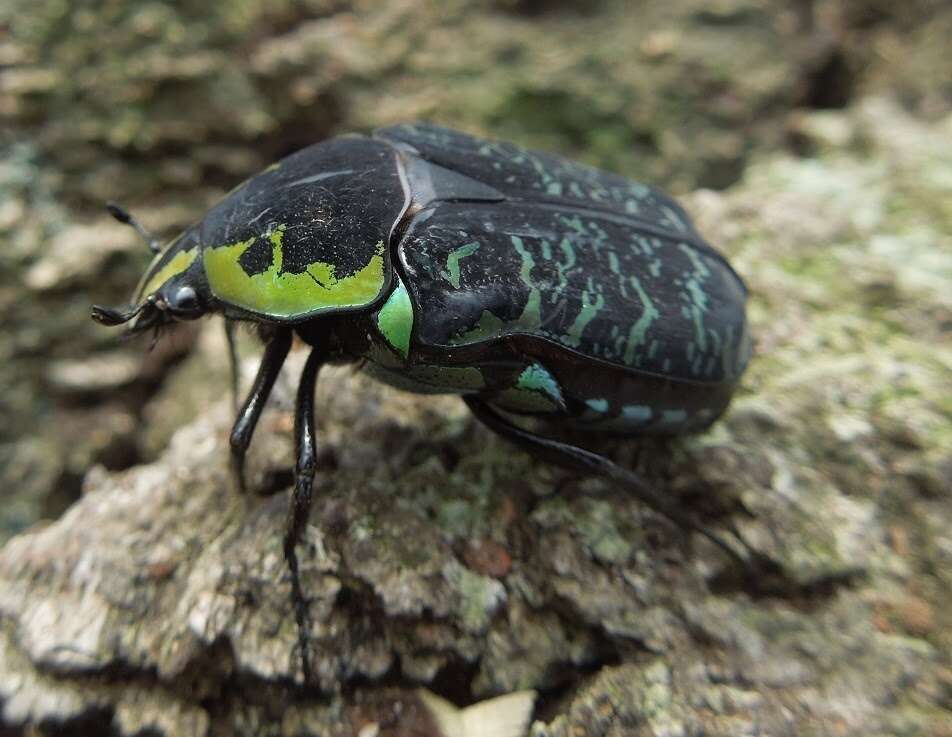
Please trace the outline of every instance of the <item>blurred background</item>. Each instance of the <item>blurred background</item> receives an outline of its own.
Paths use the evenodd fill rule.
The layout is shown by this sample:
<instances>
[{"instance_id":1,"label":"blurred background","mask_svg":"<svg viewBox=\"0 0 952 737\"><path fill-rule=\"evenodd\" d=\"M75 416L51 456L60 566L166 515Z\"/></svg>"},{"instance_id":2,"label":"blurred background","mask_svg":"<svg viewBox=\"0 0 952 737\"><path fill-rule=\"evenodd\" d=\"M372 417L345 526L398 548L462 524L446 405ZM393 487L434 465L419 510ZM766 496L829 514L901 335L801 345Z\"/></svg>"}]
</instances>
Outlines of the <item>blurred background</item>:
<instances>
[{"instance_id":1,"label":"blurred background","mask_svg":"<svg viewBox=\"0 0 952 737\"><path fill-rule=\"evenodd\" d=\"M118 199L166 241L236 184L282 155L331 135L421 118L563 154L664 187L678 196L698 188L725 189L741 180L752 157L779 150L811 157L815 139L803 125L812 109L845 109L866 96L885 96L915 118L932 122L948 115L952 101L952 3L941 0L503 0L237 0L225 3L118 0L6 0L0 6L0 484L0 542L40 518L57 516L79 493L84 472L94 463L116 470L154 458L175 428L223 394L228 362L183 363L197 341L199 326L188 326L147 352L147 341L127 344L89 319L90 304L125 302L150 256L134 232L107 217L102 203Z\"/></svg>"}]
</instances>

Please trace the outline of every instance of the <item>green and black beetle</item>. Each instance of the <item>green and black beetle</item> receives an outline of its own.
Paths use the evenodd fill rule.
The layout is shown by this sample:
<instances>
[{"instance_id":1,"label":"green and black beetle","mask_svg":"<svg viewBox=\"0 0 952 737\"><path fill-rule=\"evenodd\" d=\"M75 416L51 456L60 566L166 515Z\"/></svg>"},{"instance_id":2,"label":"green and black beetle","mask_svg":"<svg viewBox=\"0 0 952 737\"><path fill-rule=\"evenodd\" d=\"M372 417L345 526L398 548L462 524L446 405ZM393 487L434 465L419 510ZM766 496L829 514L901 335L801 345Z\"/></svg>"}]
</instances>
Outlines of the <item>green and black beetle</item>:
<instances>
[{"instance_id":1,"label":"green and black beetle","mask_svg":"<svg viewBox=\"0 0 952 737\"><path fill-rule=\"evenodd\" d=\"M298 151L246 181L160 252L145 274L127 311L95 307L92 316L108 325L128 323L131 334L218 311L228 320L261 323L268 340L260 369L231 433L232 458L238 477L256 423L296 334L312 348L301 377L296 407L296 479L284 546L291 574L305 680L310 680L306 606L300 587L295 549L310 508L315 456L313 395L317 372L327 362L359 362L381 380L414 392L460 394L477 418L498 433L548 461L608 477L680 524L700 531L739 558L725 542L702 529L669 500L603 456L524 430L501 413L529 415L551 423L625 434L688 432L706 427L724 411L751 354L745 314L746 288L737 273L695 230L682 207L656 189L554 156L477 138L430 124L403 124L377 131L372 137L341 136Z\"/></svg>"}]
</instances>

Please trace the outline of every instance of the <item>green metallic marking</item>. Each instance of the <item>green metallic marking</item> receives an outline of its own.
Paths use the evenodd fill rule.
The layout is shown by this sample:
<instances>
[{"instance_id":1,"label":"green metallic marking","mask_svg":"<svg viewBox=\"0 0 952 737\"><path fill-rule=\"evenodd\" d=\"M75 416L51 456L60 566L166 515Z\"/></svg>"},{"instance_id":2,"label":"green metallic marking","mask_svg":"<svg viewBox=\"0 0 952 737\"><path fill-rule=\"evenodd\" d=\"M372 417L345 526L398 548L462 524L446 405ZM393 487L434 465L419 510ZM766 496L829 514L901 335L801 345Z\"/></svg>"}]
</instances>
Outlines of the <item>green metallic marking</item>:
<instances>
[{"instance_id":1,"label":"green metallic marking","mask_svg":"<svg viewBox=\"0 0 952 737\"><path fill-rule=\"evenodd\" d=\"M703 316L708 310L708 298L702 287L702 283L712 273L696 251L683 243L679 243L678 248L689 257L694 268L693 272L688 278L685 284L690 302L690 310L694 325L696 339L699 348L703 353L707 348L707 338L703 324Z\"/></svg>"},{"instance_id":2,"label":"green metallic marking","mask_svg":"<svg viewBox=\"0 0 952 737\"><path fill-rule=\"evenodd\" d=\"M576 258L573 245L569 239L563 238L559 243L559 248L564 256L564 262L560 260L555 263L558 275L559 285L559 289L555 289L551 290L552 299L553 303L568 284L567 272L575 266L576 262Z\"/></svg>"},{"instance_id":3,"label":"green metallic marking","mask_svg":"<svg viewBox=\"0 0 952 737\"><path fill-rule=\"evenodd\" d=\"M585 404L592 410L601 414L607 413L609 404L606 398L599 398L597 399L592 399L586 400Z\"/></svg>"},{"instance_id":4,"label":"green metallic marking","mask_svg":"<svg viewBox=\"0 0 952 737\"><path fill-rule=\"evenodd\" d=\"M633 182L628 185L628 190L635 198L639 199L648 198L651 194L651 190L647 185L637 182Z\"/></svg>"},{"instance_id":5,"label":"green metallic marking","mask_svg":"<svg viewBox=\"0 0 952 737\"><path fill-rule=\"evenodd\" d=\"M611 271L616 274L620 274L620 266L619 261L617 255L614 251L609 251L608 256L609 266Z\"/></svg>"},{"instance_id":6,"label":"green metallic marking","mask_svg":"<svg viewBox=\"0 0 952 737\"><path fill-rule=\"evenodd\" d=\"M397 278L397 285L383 306L376 315L376 322L379 330L388 343L406 360L408 354L411 335L414 318L412 304L406 288L401 279Z\"/></svg>"},{"instance_id":7,"label":"green metallic marking","mask_svg":"<svg viewBox=\"0 0 952 737\"><path fill-rule=\"evenodd\" d=\"M580 216L559 216L559 220L566 226L572 229L578 235L591 239L592 246L598 254L608 238L607 233L594 221L584 222Z\"/></svg>"},{"instance_id":8,"label":"green metallic marking","mask_svg":"<svg viewBox=\"0 0 952 737\"><path fill-rule=\"evenodd\" d=\"M628 341L624 357L624 361L629 364L633 363L636 349L645 339L646 332L654 321L661 315L636 277L631 275L630 282L637 292L643 307L643 312L629 332Z\"/></svg>"},{"instance_id":9,"label":"green metallic marking","mask_svg":"<svg viewBox=\"0 0 952 737\"><path fill-rule=\"evenodd\" d=\"M539 363L534 363L525 368L518 378L516 387L522 389L541 392L554 400L561 405L564 401L561 390L556 380L549 371Z\"/></svg>"},{"instance_id":10,"label":"green metallic marking","mask_svg":"<svg viewBox=\"0 0 952 737\"><path fill-rule=\"evenodd\" d=\"M605 301L603 295L600 291L596 293L594 301L591 299L589 290L584 290L582 294L582 306L578 315L563 337L563 342L571 347L576 347L580 345L583 332L591 320L595 318L600 310L604 307ZM587 286L592 287L592 282L590 278Z\"/></svg>"},{"instance_id":11,"label":"green metallic marking","mask_svg":"<svg viewBox=\"0 0 952 737\"><path fill-rule=\"evenodd\" d=\"M660 259L655 259L649 263L649 272L652 276L656 278L660 275L662 263Z\"/></svg>"},{"instance_id":12,"label":"green metallic marking","mask_svg":"<svg viewBox=\"0 0 952 737\"><path fill-rule=\"evenodd\" d=\"M728 377L734 374L732 363L732 358L734 342L734 334L733 325L727 325L725 332L724 348L721 355L723 372Z\"/></svg>"},{"instance_id":13,"label":"green metallic marking","mask_svg":"<svg viewBox=\"0 0 952 737\"><path fill-rule=\"evenodd\" d=\"M647 421L651 419L653 414L651 407L640 405L627 405L622 407L621 415L625 419L643 421Z\"/></svg>"},{"instance_id":14,"label":"green metallic marking","mask_svg":"<svg viewBox=\"0 0 952 737\"><path fill-rule=\"evenodd\" d=\"M469 330L461 333L449 341L453 344L464 344L472 342L476 342L489 336L499 333L506 327L507 323L488 310L484 310L481 314L477 324Z\"/></svg>"},{"instance_id":15,"label":"green metallic marking","mask_svg":"<svg viewBox=\"0 0 952 737\"><path fill-rule=\"evenodd\" d=\"M580 235L585 235L586 231L585 227L580 217L577 215L572 217L566 216L559 216L558 219L566 226L570 228Z\"/></svg>"},{"instance_id":16,"label":"green metallic marking","mask_svg":"<svg viewBox=\"0 0 952 737\"><path fill-rule=\"evenodd\" d=\"M621 294L626 301L630 298L626 286L626 281L623 275L619 274L620 277L618 283L619 290Z\"/></svg>"},{"instance_id":17,"label":"green metallic marking","mask_svg":"<svg viewBox=\"0 0 952 737\"><path fill-rule=\"evenodd\" d=\"M687 412L684 410L677 409L679 410L662 410L662 422L666 424L678 424L684 422L687 417Z\"/></svg>"},{"instance_id":18,"label":"green metallic marking","mask_svg":"<svg viewBox=\"0 0 952 737\"><path fill-rule=\"evenodd\" d=\"M158 290L169 280L189 269L198 254L197 246L192 248L178 253L146 282L137 292L139 299L145 298Z\"/></svg>"},{"instance_id":19,"label":"green metallic marking","mask_svg":"<svg viewBox=\"0 0 952 737\"><path fill-rule=\"evenodd\" d=\"M574 267L576 263L576 258L573 246L567 238L563 238L560 242L559 246L565 257L565 263L560 262L557 266L559 272L560 282L563 286L566 283L565 274L568 270Z\"/></svg>"},{"instance_id":20,"label":"green metallic marking","mask_svg":"<svg viewBox=\"0 0 952 737\"><path fill-rule=\"evenodd\" d=\"M203 252L203 262L212 292L223 301L251 311L276 317L291 318L313 313L323 309L357 307L369 303L379 294L384 282L384 241L377 242L375 253L364 267L352 275L338 279L335 264L319 261L311 263L303 273L282 272L283 258L282 244L285 226L281 225L267 236L272 245L272 263L266 271L249 276L239 263L240 256L254 243L255 238L233 244L207 248Z\"/></svg>"},{"instance_id":21,"label":"green metallic marking","mask_svg":"<svg viewBox=\"0 0 952 737\"><path fill-rule=\"evenodd\" d=\"M713 343L712 351L715 356L720 355L723 347L722 342L720 336L716 330L712 328L708 328L707 331L711 338Z\"/></svg>"},{"instance_id":22,"label":"green metallic marking","mask_svg":"<svg viewBox=\"0 0 952 737\"><path fill-rule=\"evenodd\" d=\"M464 258L473 254L480 248L480 243L476 242L472 242L457 248L450 252L447 259L447 270L440 274L449 281L456 289L460 289L460 268L459 261Z\"/></svg>"},{"instance_id":23,"label":"green metallic marking","mask_svg":"<svg viewBox=\"0 0 952 737\"><path fill-rule=\"evenodd\" d=\"M543 239L540 244L542 253L542 256L545 261L549 261L552 257L552 253L551 246L548 240Z\"/></svg>"},{"instance_id":24,"label":"green metallic marking","mask_svg":"<svg viewBox=\"0 0 952 737\"><path fill-rule=\"evenodd\" d=\"M522 260L520 275L523 281L531 290L522 314L518 319L519 324L532 327L541 325L541 294L539 289L532 280L531 273L535 263L531 254L519 236L511 236L511 242L519 254Z\"/></svg>"},{"instance_id":25,"label":"green metallic marking","mask_svg":"<svg viewBox=\"0 0 952 737\"><path fill-rule=\"evenodd\" d=\"M691 368L692 374L696 375L700 372L701 364L703 357L700 353L694 359L691 364Z\"/></svg>"},{"instance_id":26,"label":"green metallic marking","mask_svg":"<svg viewBox=\"0 0 952 737\"><path fill-rule=\"evenodd\" d=\"M622 354L626 339L626 336L619 335L613 342L613 351L615 355Z\"/></svg>"},{"instance_id":27,"label":"green metallic marking","mask_svg":"<svg viewBox=\"0 0 952 737\"><path fill-rule=\"evenodd\" d=\"M608 233L595 221L590 221L590 227L595 233L595 239L598 249L608 240Z\"/></svg>"},{"instance_id":28,"label":"green metallic marking","mask_svg":"<svg viewBox=\"0 0 952 737\"><path fill-rule=\"evenodd\" d=\"M523 154L512 159L514 163L521 163L524 161L530 164L537 174L539 178L537 188L546 191L550 194L560 195L562 191L562 185L546 168L544 164L536 157L531 155L527 152L523 152Z\"/></svg>"},{"instance_id":29,"label":"green metallic marking","mask_svg":"<svg viewBox=\"0 0 952 737\"><path fill-rule=\"evenodd\" d=\"M667 206L662 206L660 209L664 216L666 221L675 228L683 232L687 230L687 226L682 218L671 208Z\"/></svg>"},{"instance_id":30,"label":"green metallic marking","mask_svg":"<svg viewBox=\"0 0 952 737\"><path fill-rule=\"evenodd\" d=\"M645 256L649 256L653 255L654 247L650 240L646 236L638 235L633 237L632 242L638 252Z\"/></svg>"},{"instance_id":31,"label":"green metallic marking","mask_svg":"<svg viewBox=\"0 0 952 737\"><path fill-rule=\"evenodd\" d=\"M703 316L707 309L707 297L698 283L692 279L687 282L688 291L692 299L691 313L694 324L697 342L701 351L706 351L707 347L707 337L703 323Z\"/></svg>"}]
</instances>

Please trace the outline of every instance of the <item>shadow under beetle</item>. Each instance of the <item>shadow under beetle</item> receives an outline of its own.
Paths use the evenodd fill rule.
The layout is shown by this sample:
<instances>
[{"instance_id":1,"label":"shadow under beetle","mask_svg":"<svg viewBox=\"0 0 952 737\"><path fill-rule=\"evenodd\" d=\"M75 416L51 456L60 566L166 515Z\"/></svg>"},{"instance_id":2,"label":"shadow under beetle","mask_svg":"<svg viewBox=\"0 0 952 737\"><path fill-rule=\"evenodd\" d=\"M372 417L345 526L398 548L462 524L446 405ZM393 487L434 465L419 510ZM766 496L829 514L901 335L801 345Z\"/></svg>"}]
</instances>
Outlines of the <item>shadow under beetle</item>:
<instances>
[{"instance_id":1,"label":"shadow under beetle","mask_svg":"<svg viewBox=\"0 0 952 737\"><path fill-rule=\"evenodd\" d=\"M299 381L295 418L296 476L283 548L290 569L304 681L311 682L307 605L300 586L296 548L309 513L315 464L314 389L318 371L329 362L359 362L376 378L411 392L460 394L475 416L492 430L548 462L607 477L683 527L699 531L744 564L748 561L718 536L704 529L673 501L605 457L525 430L502 413L529 415L551 423L623 434L682 433L705 428L724 411L750 356L743 282L726 260L702 239L679 204L654 188L558 157L418 122L381 129L372 136L341 136L293 153L242 184L154 257L127 310L93 307L93 317L106 325L128 324L128 332L137 333L218 311L226 318L236 378L232 327L237 320L260 323L267 343L260 368L231 432L232 465L243 489L243 459L256 423L296 334L312 348ZM112 205L113 215L146 233L126 212Z\"/></svg>"}]
</instances>

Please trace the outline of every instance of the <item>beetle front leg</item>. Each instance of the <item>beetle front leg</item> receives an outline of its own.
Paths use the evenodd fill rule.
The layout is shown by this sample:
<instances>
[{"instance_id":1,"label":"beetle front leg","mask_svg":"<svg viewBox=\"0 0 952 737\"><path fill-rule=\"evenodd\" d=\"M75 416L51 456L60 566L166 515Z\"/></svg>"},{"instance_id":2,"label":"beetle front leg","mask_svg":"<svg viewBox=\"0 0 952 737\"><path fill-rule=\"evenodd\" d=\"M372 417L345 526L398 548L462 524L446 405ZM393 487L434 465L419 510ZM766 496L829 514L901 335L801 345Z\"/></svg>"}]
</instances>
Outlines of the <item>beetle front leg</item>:
<instances>
[{"instance_id":1,"label":"beetle front leg","mask_svg":"<svg viewBox=\"0 0 952 737\"><path fill-rule=\"evenodd\" d=\"M732 535L744 549L748 557L743 556L723 539L696 522L678 506L677 502L660 493L642 480L638 475L619 466L604 456L566 443L543 437L519 427L509 421L480 399L469 396L463 399L476 418L491 430L541 459L568 469L604 477L633 494L648 507L666 517L683 529L698 532L719 547L750 574L757 573L757 564L764 562L758 554L750 548L734 529L729 530Z\"/></svg>"},{"instance_id":2,"label":"beetle front leg","mask_svg":"<svg viewBox=\"0 0 952 737\"><path fill-rule=\"evenodd\" d=\"M264 354L251 390L238 414L231 433L230 439L232 472L240 491L245 492L244 464L245 456L255 428L265 404L289 351L292 340L292 333L290 329L282 329L277 331L271 340L267 343Z\"/></svg>"},{"instance_id":3,"label":"beetle front leg","mask_svg":"<svg viewBox=\"0 0 952 737\"><path fill-rule=\"evenodd\" d=\"M298 633L298 642L302 663L302 670L305 684L311 683L311 673L309 653L309 639L310 625L308 609L301 587L296 547L300 541L309 516L312 500L312 487L316 464L316 453L314 413L314 395L317 376L324 359L324 354L318 349L313 349L310 354L301 375L296 402L295 428L296 461L294 490L290 503L283 545L285 557L291 574L292 596Z\"/></svg>"}]
</instances>

